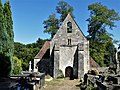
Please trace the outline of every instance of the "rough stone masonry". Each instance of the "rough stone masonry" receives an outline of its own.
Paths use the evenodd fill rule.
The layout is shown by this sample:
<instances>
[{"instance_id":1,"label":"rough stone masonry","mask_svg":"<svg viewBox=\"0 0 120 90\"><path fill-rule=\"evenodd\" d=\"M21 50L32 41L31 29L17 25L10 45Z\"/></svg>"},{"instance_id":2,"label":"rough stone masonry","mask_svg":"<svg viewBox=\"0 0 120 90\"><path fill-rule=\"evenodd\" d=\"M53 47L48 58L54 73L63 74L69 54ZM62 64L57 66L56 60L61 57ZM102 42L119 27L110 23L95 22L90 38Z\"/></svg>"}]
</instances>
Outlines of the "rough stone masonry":
<instances>
[{"instance_id":1,"label":"rough stone masonry","mask_svg":"<svg viewBox=\"0 0 120 90\"><path fill-rule=\"evenodd\" d=\"M86 38L81 30L75 21L71 16L69 13L63 22L60 27L57 31L57 32L49 43L50 43L50 45L49 50L50 50L49 54L50 54L48 59L47 59L49 62L49 70L48 70L53 77L56 78L59 76L59 71L63 71L62 72L64 76L64 77L68 77L79 78L83 77L84 74L88 72L88 70L90 70L89 53L89 42ZM40 62L42 62L46 60L42 58L44 57L37 58L37 56L35 59ZM38 55L44 54L43 53L43 52L48 50L43 49L43 51L42 50L41 49L41 54L39 53ZM39 71L39 68L38 69Z\"/></svg>"}]
</instances>

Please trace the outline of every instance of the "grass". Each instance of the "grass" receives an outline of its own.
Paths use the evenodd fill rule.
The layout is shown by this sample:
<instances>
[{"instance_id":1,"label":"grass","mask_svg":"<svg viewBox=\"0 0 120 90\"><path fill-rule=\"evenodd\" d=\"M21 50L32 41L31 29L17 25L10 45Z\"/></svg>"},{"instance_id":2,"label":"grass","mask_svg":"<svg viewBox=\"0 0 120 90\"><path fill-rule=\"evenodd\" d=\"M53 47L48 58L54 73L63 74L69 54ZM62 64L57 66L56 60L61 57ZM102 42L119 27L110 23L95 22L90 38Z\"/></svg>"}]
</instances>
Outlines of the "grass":
<instances>
[{"instance_id":1,"label":"grass","mask_svg":"<svg viewBox=\"0 0 120 90\"><path fill-rule=\"evenodd\" d=\"M45 88L41 89L43 90L80 90L80 88L75 86L80 83L79 82L78 80L70 80L58 79L54 79L50 81L47 81L46 84Z\"/></svg>"},{"instance_id":2,"label":"grass","mask_svg":"<svg viewBox=\"0 0 120 90\"><path fill-rule=\"evenodd\" d=\"M45 75L45 79L50 79L52 77L49 75Z\"/></svg>"}]
</instances>

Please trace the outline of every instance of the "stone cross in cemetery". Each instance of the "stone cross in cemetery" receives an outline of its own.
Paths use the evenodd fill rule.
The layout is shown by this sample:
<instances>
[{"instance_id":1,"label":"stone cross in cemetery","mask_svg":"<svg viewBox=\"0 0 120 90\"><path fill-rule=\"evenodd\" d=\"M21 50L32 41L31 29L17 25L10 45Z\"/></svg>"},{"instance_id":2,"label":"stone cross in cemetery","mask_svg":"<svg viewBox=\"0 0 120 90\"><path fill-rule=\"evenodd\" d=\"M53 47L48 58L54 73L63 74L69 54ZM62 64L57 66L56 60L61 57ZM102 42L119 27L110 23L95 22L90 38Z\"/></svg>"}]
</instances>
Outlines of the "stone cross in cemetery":
<instances>
[{"instance_id":1,"label":"stone cross in cemetery","mask_svg":"<svg viewBox=\"0 0 120 90\"><path fill-rule=\"evenodd\" d=\"M31 65L32 64L30 60L29 65L29 72L33 71L32 70Z\"/></svg>"},{"instance_id":2,"label":"stone cross in cemetery","mask_svg":"<svg viewBox=\"0 0 120 90\"><path fill-rule=\"evenodd\" d=\"M51 40L52 41L46 41L45 43L39 52L35 57L34 62L37 62L38 70L41 72L46 72L44 73L49 74L55 78L59 77L60 73L62 73L64 77L67 77L80 78L84 76L84 74L88 72L89 69L90 71L89 53L89 42L83 33L80 28L75 21L71 16L69 13L67 16L56 33Z\"/></svg>"}]
</instances>

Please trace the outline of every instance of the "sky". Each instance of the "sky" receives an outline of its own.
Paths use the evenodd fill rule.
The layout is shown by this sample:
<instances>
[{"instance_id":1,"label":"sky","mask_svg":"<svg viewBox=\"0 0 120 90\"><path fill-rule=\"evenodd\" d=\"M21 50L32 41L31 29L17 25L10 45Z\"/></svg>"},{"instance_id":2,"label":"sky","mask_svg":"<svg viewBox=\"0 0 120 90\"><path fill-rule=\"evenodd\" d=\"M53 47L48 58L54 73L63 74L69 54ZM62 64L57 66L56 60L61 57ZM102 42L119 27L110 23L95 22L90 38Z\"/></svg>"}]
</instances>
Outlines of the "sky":
<instances>
[{"instance_id":1,"label":"sky","mask_svg":"<svg viewBox=\"0 0 120 90\"><path fill-rule=\"evenodd\" d=\"M58 4L58 2L61 0L10 0L12 15L13 22L14 34L14 41L16 42L20 42L26 44L32 43L36 42L38 38L45 39L50 38L50 35L46 33L43 33L44 29L43 21L48 19L49 15L56 13L56 11L55 9ZM78 25L81 29L85 36L89 34L87 33L88 25L87 27L88 22L85 20L89 18L90 12L88 10L88 5L98 2L101 2L102 5L106 6L110 9L113 9L120 14L120 8L119 3L120 5L120 0L63 0L66 2L74 8L74 12L73 13L75 17L75 21L76 21ZM120 21L114 23L118 26L112 30L108 30L108 32L113 34L114 35L113 39L120 40ZM8 0L2 0L2 3L6 2Z\"/></svg>"}]
</instances>

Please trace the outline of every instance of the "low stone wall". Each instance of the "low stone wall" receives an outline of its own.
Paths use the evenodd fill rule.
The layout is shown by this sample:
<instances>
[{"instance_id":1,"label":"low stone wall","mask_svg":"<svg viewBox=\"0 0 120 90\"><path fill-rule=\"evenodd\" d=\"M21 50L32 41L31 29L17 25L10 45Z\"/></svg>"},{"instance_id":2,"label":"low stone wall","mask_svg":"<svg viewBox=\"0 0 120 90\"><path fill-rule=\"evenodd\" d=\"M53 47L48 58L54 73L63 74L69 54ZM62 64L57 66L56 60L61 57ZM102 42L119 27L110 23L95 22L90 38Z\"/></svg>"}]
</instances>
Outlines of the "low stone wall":
<instances>
[{"instance_id":1,"label":"low stone wall","mask_svg":"<svg viewBox=\"0 0 120 90\"><path fill-rule=\"evenodd\" d=\"M97 90L120 90L120 83L119 85L120 81L119 83L120 79L119 81L120 77L114 77L110 76L112 77L108 77L106 78L111 80L106 80L102 82L102 81L98 79L98 76L92 75L88 75L88 79L89 83L87 84L92 84L93 86L97 86Z\"/></svg>"},{"instance_id":2,"label":"low stone wall","mask_svg":"<svg viewBox=\"0 0 120 90\"><path fill-rule=\"evenodd\" d=\"M23 87L30 88L30 90L38 90L41 89L45 85L45 74L44 73L34 74L33 75L30 73L30 74L22 74L22 75L12 75L11 78L16 79L17 84L18 83L18 88L21 88L23 86ZM22 82L25 82L25 83L22 83ZM21 79L22 78L22 80ZM24 80L22 81L22 80ZM23 85L22 84L23 84ZM25 86L24 85L25 85Z\"/></svg>"}]
</instances>

